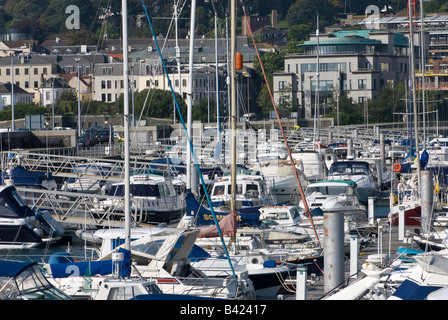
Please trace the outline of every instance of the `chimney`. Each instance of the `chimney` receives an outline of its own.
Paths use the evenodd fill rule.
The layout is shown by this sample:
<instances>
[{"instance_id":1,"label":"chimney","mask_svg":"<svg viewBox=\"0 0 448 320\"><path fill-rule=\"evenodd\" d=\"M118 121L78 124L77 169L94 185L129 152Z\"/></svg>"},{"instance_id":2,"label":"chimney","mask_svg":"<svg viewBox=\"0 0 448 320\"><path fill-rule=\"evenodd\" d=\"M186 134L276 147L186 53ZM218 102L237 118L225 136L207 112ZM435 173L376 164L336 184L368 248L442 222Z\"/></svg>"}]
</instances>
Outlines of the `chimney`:
<instances>
[{"instance_id":1,"label":"chimney","mask_svg":"<svg viewBox=\"0 0 448 320\"><path fill-rule=\"evenodd\" d=\"M272 10L271 15L271 22L272 28L277 29L278 29L278 15L277 10Z\"/></svg>"}]
</instances>

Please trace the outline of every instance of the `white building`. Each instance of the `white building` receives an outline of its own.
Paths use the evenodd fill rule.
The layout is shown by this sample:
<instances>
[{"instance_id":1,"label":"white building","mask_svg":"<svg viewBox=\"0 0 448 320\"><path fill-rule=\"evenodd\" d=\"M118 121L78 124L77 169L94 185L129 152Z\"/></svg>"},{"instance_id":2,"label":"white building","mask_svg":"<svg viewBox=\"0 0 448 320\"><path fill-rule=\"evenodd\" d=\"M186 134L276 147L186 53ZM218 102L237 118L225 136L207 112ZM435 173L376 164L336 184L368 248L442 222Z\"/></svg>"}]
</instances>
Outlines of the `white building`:
<instances>
[{"instance_id":1,"label":"white building","mask_svg":"<svg viewBox=\"0 0 448 320\"><path fill-rule=\"evenodd\" d=\"M63 80L59 78L53 77L55 78L50 78L45 81L42 85L40 91L40 104L44 106L53 104L53 102L56 103L59 99L63 91L70 91L75 92L75 90L67 83Z\"/></svg>"},{"instance_id":2,"label":"white building","mask_svg":"<svg viewBox=\"0 0 448 320\"><path fill-rule=\"evenodd\" d=\"M14 98L14 105L20 102L31 104L33 101L34 95L33 93L29 93L18 86L15 85L13 89L11 83L0 83L0 109L3 110L7 106L12 105L12 95Z\"/></svg>"},{"instance_id":3,"label":"white building","mask_svg":"<svg viewBox=\"0 0 448 320\"><path fill-rule=\"evenodd\" d=\"M174 71L169 74L169 78L163 74L161 69L150 63L142 61L141 63L131 64L129 68L129 88L135 92L153 88L155 89L170 90L169 80L175 93L179 93L186 101L189 87L189 72L182 70L180 80L177 71ZM122 63L106 63L96 65L93 80L93 88L92 99L105 102L115 102L123 92L124 85L123 80L123 68ZM214 68L202 67L196 67L193 76L193 93L192 100L194 105L204 98L209 98L216 101L216 78ZM221 72L220 75L220 88L221 100L225 94L222 90L224 80Z\"/></svg>"}]
</instances>

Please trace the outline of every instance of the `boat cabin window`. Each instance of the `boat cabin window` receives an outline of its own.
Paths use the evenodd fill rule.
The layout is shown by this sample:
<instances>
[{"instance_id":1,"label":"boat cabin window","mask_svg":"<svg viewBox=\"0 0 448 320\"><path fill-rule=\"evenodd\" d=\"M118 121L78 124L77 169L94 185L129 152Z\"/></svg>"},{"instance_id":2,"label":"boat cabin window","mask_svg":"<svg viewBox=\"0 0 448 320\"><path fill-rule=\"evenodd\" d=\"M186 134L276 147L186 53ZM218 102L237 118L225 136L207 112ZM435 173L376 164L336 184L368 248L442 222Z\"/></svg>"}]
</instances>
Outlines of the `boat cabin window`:
<instances>
[{"instance_id":1,"label":"boat cabin window","mask_svg":"<svg viewBox=\"0 0 448 320\"><path fill-rule=\"evenodd\" d=\"M213 195L224 195L225 191L225 186L223 185L215 185L213 192Z\"/></svg>"},{"instance_id":2,"label":"boat cabin window","mask_svg":"<svg viewBox=\"0 0 448 320\"><path fill-rule=\"evenodd\" d=\"M254 184L249 184L247 185L246 186L246 192L249 191L258 191L258 185Z\"/></svg>"},{"instance_id":3,"label":"boat cabin window","mask_svg":"<svg viewBox=\"0 0 448 320\"><path fill-rule=\"evenodd\" d=\"M241 184L237 184L236 188L237 186L236 194L242 194L243 192L243 186ZM228 185L227 194L229 194L230 196L231 192L231 184Z\"/></svg>"},{"instance_id":4,"label":"boat cabin window","mask_svg":"<svg viewBox=\"0 0 448 320\"><path fill-rule=\"evenodd\" d=\"M278 212L278 219L281 220L287 220L289 218L288 213L289 212L280 211L282 212Z\"/></svg>"},{"instance_id":5,"label":"boat cabin window","mask_svg":"<svg viewBox=\"0 0 448 320\"><path fill-rule=\"evenodd\" d=\"M308 186L306 190L306 196L313 195L345 195L347 192L347 187L345 186Z\"/></svg>"},{"instance_id":6,"label":"boat cabin window","mask_svg":"<svg viewBox=\"0 0 448 320\"><path fill-rule=\"evenodd\" d=\"M341 163L333 163L330 170L330 175L368 175L369 173L369 168L368 164L361 163L343 162Z\"/></svg>"},{"instance_id":7,"label":"boat cabin window","mask_svg":"<svg viewBox=\"0 0 448 320\"><path fill-rule=\"evenodd\" d=\"M297 208L293 207L295 208L291 208L290 213L291 211L292 219L294 220L299 218L300 216L300 214Z\"/></svg>"},{"instance_id":8,"label":"boat cabin window","mask_svg":"<svg viewBox=\"0 0 448 320\"><path fill-rule=\"evenodd\" d=\"M4 198L0 198L0 216L3 217L17 217L18 215L15 211L7 202Z\"/></svg>"},{"instance_id":9,"label":"boat cabin window","mask_svg":"<svg viewBox=\"0 0 448 320\"><path fill-rule=\"evenodd\" d=\"M158 187L160 196L169 196L171 195L170 191L168 187L165 183L161 183L163 184L159 184Z\"/></svg>"}]
</instances>

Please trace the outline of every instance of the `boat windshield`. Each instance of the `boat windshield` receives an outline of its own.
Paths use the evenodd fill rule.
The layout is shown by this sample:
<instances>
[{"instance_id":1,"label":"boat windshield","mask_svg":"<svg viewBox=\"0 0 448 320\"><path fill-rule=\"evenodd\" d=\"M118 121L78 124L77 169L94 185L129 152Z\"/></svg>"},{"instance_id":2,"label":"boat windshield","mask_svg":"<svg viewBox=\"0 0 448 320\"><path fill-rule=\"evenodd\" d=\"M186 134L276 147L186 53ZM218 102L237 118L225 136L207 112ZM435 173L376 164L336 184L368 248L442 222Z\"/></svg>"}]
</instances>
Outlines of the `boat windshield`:
<instances>
[{"instance_id":1,"label":"boat windshield","mask_svg":"<svg viewBox=\"0 0 448 320\"><path fill-rule=\"evenodd\" d=\"M330 175L368 175L369 173L369 168L367 164L361 163L341 162L343 163L333 163L330 170Z\"/></svg>"},{"instance_id":2,"label":"boat windshield","mask_svg":"<svg viewBox=\"0 0 448 320\"><path fill-rule=\"evenodd\" d=\"M340 195L344 195L348 194L347 186L327 186L324 185L320 186L308 186L306 190L306 196L313 195L313 196L318 195L330 195L335 196Z\"/></svg>"},{"instance_id":3,"label":"boat windshield","mask_svg":"<svg viewBox=\"0 0 448 320\"><path fill-rule=\"evenodd\" d=\"M6 277L0 277L0 300L71 300L71 298L51 285L40 270L37 264L26 269L14 278Z\"/></svg>"}]
</instances>

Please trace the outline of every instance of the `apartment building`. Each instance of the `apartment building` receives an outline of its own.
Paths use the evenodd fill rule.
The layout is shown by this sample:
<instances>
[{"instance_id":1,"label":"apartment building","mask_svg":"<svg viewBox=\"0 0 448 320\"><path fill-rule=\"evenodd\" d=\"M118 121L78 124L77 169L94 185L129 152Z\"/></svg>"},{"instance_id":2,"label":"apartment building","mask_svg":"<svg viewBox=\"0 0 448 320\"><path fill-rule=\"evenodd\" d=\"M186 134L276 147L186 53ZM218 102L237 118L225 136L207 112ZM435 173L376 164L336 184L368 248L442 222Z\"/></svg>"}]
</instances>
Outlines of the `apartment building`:
<instances>
[{"instance_id":1,"label":"apartment building","mask_svg":"<svg viewBox=\"0 0 448 320\"><path fill-rule=\"evenodd\" d=\"M0 57L0 82L7 83L14 83L15 87L19 87L24 90L34 95L34 102L39 103L40 99L39 89L45 81L45 79L57 76L57 66L43 58L37 55L21 55L17 56Z\"/></svg>"},{"instance_id":2,"label":"apartment building","mask_svg":"<svg viewBox=\"0 0 448 320\"><path fill-rule=\"evenodd\" d=\"M334 96L338 90L345 93L356 103L362 104L369 99L374 99L382 87L407 80L409 76L409 59L408 38L402 33L377 30L349 30L320 35L318 39L315 35L301 45L304 54L296 54L285 57L284 70L274 74L273 90L276 103L280 105L286 103L295 103L302 106L302 117L309 119L314 116L316 103L319 107L319 115L324 114L329 104L329 98ZM319 57L319 69L315 66ZM420 55L416 55L416 64Z\"/></svg>"},{"instance_id":3,"label":"apartment building","mask_svg":"<svg viewBox=\"0 0 448 320\"><path fill-rule=\"evenodd\" d=\"M170 90L173 88L174 92L179 93L186 101L189 88L189 79L190 75L188 71L182 70L180 77L175 68L170 68L168 77L163 73L160 67L156 67L155 63L149 59L149 60L131 64L129 68L129 88L135 92L153 88L153 89ZM122 63L107 63L105 64L97 64L94 73L92 99L105 102L115 102L123 92L124 85L123 78L123 67ZM197 67L194 71L192 101L193 105L206 97L216 101L216 77L214 68L206 67ZM219 91L222 100L224 96L224 78L223 73L220 69L219 79L220 87Z\"/></svg>"}]
</instances>

